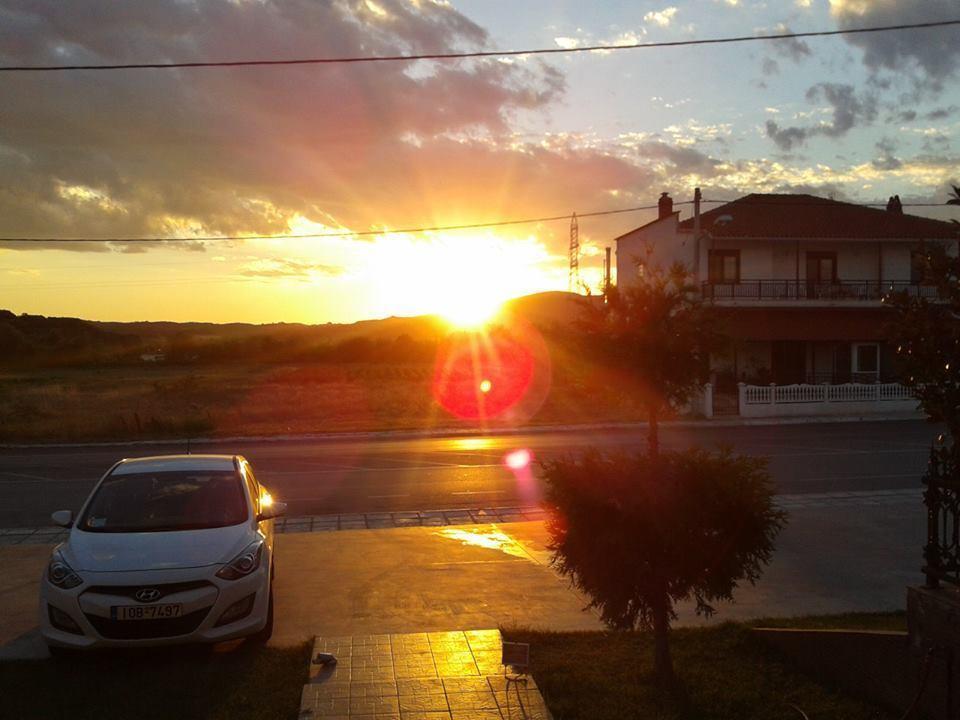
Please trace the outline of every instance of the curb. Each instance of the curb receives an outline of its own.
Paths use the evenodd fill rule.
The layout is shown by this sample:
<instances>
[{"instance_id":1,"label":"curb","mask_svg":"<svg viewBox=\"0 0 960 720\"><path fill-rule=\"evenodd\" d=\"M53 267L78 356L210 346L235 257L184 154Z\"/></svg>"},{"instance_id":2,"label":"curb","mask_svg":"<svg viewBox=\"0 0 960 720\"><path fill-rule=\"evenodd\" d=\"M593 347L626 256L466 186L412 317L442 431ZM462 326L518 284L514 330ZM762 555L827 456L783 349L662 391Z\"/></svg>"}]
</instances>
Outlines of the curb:
<instances>
[{"instance_id":1,"label":"curb","mask_svg":"<svg viewBox=\"0 0 960 720\"><path fill-rule=\"evenodd\" d=\"M451 509L344 513L281 518L276 521L275 530L276 534L292 534L326 532L349 530L375 530L414 527L439 527L541 521L547 519L547 511L541 507L533 505L521 506L460 508ZM829 507L896 505L907 503L918 503L923 499L920 487L890 490L844 491L820 493L774 494L774 503L780 509L789 511ZM0 528L0 546L50 544L62 542L67 538L68 530L57 527Z\"/></svg>"},{"instance_id":2,"label":"curb","mask_svg":"<svg viewBox=\"0 0 960 720\"><path fill-rule=\"evenodd\" d=\"M486 436L504 436L610 430L640 430L648 428L647 422L619 423L606 423L550 425L509 428L444 428L432 430L396 430L348 432L313 433L286 435L251 436L82 442L54 443L0 443L0 449L127 447L201 444L272 443L295 442L333 442L355 440L426 439L432 438ZM924 416L918 413L895 415L873 416L868 415L791 417L779 418L742 418L664 421L659 424L661 428L750 427L869 422L924 421Z\"/></svg>"}]
</instances>

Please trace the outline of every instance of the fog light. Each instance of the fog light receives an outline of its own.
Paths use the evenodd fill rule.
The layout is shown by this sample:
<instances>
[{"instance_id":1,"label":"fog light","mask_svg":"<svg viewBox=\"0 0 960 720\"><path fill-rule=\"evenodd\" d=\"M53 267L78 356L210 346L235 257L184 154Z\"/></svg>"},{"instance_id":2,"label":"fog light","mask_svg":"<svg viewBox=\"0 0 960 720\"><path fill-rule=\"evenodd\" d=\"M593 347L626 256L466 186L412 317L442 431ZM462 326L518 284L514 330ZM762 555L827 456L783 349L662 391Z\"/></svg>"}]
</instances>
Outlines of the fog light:
<instances>
[{"instance_id":1,"label":"fog light","mask_svg":"<svg viewBox=\"0 0 960 720\"><path fill-rule=\"evenodd\" d=\"M48 604L48 614L50 622L56 629L73 634L82 635L83 633L81 629L74 619L67 613L52 605Z\"/></svg>"},{"instance_id":2,"label":"fog light","mask_svg":"<svg viewBox=\"0 0 960 720\"><path fill-rule=\"evenodd\" d=\"M236 602L227 608L222 614L214 626L217 627L240 620L248 616L252 611L256 595L255 593L247 596Z\"/></svg>"}]
</instances>

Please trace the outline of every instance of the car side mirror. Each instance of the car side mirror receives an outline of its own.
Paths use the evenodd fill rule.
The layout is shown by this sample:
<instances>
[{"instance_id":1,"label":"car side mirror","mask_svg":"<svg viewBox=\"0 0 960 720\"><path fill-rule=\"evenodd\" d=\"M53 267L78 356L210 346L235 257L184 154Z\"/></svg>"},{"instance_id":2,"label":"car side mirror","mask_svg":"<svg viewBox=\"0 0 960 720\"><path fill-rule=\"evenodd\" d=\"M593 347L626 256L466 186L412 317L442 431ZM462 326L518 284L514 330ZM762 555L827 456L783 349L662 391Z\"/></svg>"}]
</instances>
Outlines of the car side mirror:
<instances>
[{"instance_id":1,"label":"car side mirror","mask_svg":"<svg viewBox=\"0 0 960 720\"><path fill-rule=\"evenodd\" d=\"M257 521L263 521L279 517L285 514L287 508L287 504L282 502L273 502L272 504L261 507L261 511L257 514Z\"/></svg>"},{"instance_id":2,"label":"car side mirror","mask_svg":"<svg viewBox=\"0 0 960 720\"><path fill-rule=\"evenodd\" d=\"M73 521L73 514L71 510L60 510L52 513L51 517L52 521L55 525L67 528L71 528Z\"/></svg>"}]
</instances>

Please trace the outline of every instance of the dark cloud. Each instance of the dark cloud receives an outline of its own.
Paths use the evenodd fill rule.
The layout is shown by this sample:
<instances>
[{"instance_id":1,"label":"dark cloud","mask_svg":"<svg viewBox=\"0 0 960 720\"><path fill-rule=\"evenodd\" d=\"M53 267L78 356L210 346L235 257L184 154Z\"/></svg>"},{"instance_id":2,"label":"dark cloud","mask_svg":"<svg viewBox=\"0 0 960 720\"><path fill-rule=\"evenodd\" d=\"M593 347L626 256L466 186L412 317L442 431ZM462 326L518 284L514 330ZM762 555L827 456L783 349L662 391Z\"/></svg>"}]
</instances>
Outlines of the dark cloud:
<instances>
[{"instance_id":1,"label":"dark cloud","mask_svg":"<svg viewBox=\"0 0 960 720\"><path fill-rule=\"evenodd\" d=\"M855 126L870 123L876 118L877 112L876 98L869 94L858 96L851 85L828 83L820 83L809 88L806 94L807 100L811 102L827 102L832 108L832 121L809 126L783 127L771 120L766 121L766 133L780 149L787 151L805 143L810 137L821 136L836 138L844 135Z\"/></svg>"},{"instance_id":2,"label":"dark cloud","mask_svg":"<svg viewBox=\"0 0 960 720\"><path fill-rule=\"evenodd\" d=\"M799 62L811 56L812 52L810 47L804 40L796 38L787 38L771 42L770 47L777 52L795 62ZM790 34L792 31L787 25L780 23L775 29L775 34Z\"/></svg>"},{"instance_id":3,"label":"dark cloud","mask_svg":"<svg viewBox=\"0 0 960 720\"><path fill-rule=\"evenodd\" d=\"M892 139L884 137L874 145L880 155L872 161L872 165L876 168L882 170L895 170L903 166L902 161L895 156L896 146Z\"/></svg>"},{"instance_id":4,"label":"dark cloud","mask_svg":"<svg viewBox=\"0 0 960 720\"><path fill-rule=\"evenodd\" d=\"M716 174L717 167L723 163L692 147L675 146L659 141L649 141L640 144L637 149L639 158L646 161L665 161L671 165L671 174L681 176L695 174L700 176L709 177Z\"/></svg>"},{"instance_id":5,"label":"dark cloud","mask_svg":"<svg viewBox=\"0 0 960 720\"><path fill-rule=\"evenodd\" d=\"M960 113L958 108L955 104L947 107L937 108L924 114L924 119L932 121L941 120L958 117Z\"/></svg>"},{"instance_id":6,"label":"dark cloud","mask_svg":"<svg viewBox=\"0 0 960 720\"><path fill-rule=\"evenodd\" d=\"M5 75L0 128L0 236L156 236L168 234L266 234L286 231L293 215L358 230L555 213L557 207L609 205L609 190L644 191L651 173L599 150L516 148L504 140L515 112L546 110L565 90L561 72L536 60L507 62L487 60L466 62L98 73ZM100 0L68 5L54 0L0 0L0 60L3 64L208 59L389 54L488 47L487 33L447 3L397 0L310 2L295 0L116 3ZM140 252L150 245L105 246L67 245L72 250Z\"/></svg>"},{"instance_id":7,"label":"dark cloud","mask_svg":"<svg viewBox=\"0 0 960 720\"><path fill-rule=\"evenodd\" d=\"M939 91L945 79L955 74L960 54L960 44L955 27L911 31L861 34L846 36L846 41L863 50L863 63L874 72L887 71L896 75L909 78L917 87ZM873 0L869 3L862 0L832 0L831 6L832 13L841 29L927 22L956 19L958 7L956 0Z\"/></svg>"}]
</instances>

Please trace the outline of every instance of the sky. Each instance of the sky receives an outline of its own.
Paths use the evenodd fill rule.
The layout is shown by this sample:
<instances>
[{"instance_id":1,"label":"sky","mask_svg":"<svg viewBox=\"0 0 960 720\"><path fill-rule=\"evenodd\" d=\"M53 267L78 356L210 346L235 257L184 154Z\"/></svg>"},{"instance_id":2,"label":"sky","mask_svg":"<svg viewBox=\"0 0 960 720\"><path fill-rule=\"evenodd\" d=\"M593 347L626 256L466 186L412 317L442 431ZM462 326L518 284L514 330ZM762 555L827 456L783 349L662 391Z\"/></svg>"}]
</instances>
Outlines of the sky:
<instances>
[{"instance_id":1,"label":"sky","mask_svg":"<svg viewBox=\"0 0 960 720\"><path fill-rule=\"evenodd\" d=\"M459 231L401 232L405 229L555 216L651 205L664 190L683 202L700 186L707 199L732 199L751 192L805 192L852 201L946 202L950 183L960 183L960 27L745 44L413 63L56 73L0 73L0 238L268 236L363 232L363 236L164 243L0 242L0 307L23 313L115 320L321 323L467 309L522 294L567 288L568 220ZM960 18L955 0L707 0L650 2L511 0L156 0L149 2L0 0L0 65L147 62L402 54L629 43L910 23ZM650 211L580 220L583 280L598 287L604 249L614 237L651 219ZM915 212L950 218L947 208Z\"/></svg>"}]
</instances>

